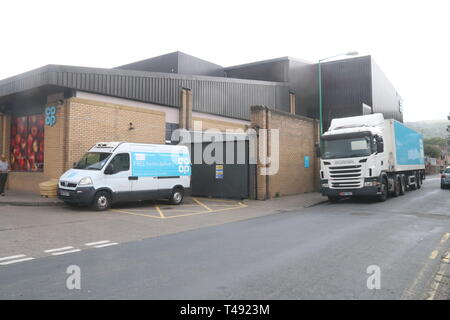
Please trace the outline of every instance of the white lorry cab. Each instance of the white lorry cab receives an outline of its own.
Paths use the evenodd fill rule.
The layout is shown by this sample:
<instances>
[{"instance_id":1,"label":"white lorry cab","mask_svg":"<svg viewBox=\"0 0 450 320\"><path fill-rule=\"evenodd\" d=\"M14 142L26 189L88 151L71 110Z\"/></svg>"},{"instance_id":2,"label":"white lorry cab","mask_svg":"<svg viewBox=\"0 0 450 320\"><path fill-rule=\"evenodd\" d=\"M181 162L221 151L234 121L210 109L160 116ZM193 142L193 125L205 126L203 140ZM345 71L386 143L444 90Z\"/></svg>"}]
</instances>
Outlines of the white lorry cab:
<instances>
[{"instance_id":1,"label":"white lorry cab","mask_svg":"<svg viewBox=\"0 0 450 320\"><path fill-rule=\"evenodd\" d=\"M191 165L189 151L186 146L180 146L115 142L98 142L89 150L73 168L65 172L60 178L58 186L58 198L68 204L85 205L91 205L97 210L107 210L112 203L131 201L136 201L167 198L174 204L180 204L184 196L190 189Z\"/></svg>"}]
</instances>

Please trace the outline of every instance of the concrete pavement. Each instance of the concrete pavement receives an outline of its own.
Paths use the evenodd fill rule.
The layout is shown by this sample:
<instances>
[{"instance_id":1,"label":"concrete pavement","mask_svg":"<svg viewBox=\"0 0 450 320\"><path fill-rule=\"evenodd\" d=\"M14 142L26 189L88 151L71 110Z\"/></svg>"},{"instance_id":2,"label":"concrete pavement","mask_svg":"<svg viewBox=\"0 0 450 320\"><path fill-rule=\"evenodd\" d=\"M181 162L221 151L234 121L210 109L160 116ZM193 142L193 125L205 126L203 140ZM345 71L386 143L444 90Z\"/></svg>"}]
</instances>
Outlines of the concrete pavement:
<instances>
[{"instance_id":1,"label":"concrete pavement","mask_svg":"<svg viewBox=\"0 0 450 320\"><path fill-rule=\"evenodd\" d=\"M85 250L71 254L41 258L0 268L0 298L12 299L49 298L76 299L80 298L113 299L307 299L412 299L440 298L446 296L435 283L442 269L443 259L450 248L450 200L448 190L439 190L439 180L434 178L426 181L422 189L382 203L349 200L334 204L327 203L303 209L265 216L125 243L94 250ZM66 285L68 265L78 265L81 269L81 290L67 290ZM368 290L367 283L369 266L379 266L381 273L381 290Z\"/></svg>"},{"instance_id":2,"label":"concrete pavement","mask_svg":"<svg viewBox=\"0 0 450 320\"><path fill-rule=\"evenodd\" d=\"M27 206L54 206L63 205L63 202L56 198L46 197L41 197L39 194L19 191L13 191L7 190L4 196L0 196L0 205L4 205Z\"/></svg>"},{"instance_id":3,"label":"concrete pavement","mask_svg":"<svg viewBox=\"0 0 450 320\"><path fill-rule=\"evenodd\" d=\"M219 199L195 198L187 198L181 206L173 206L163 201L157 202L129 203L115 206L108 212L97 212L87 208L74 208L66 206L48 207L38 207L0 206L0 258L5 257L19 255L36 258L50 256L45 250L70 246L79 249L83 248L88 249L84 244L107 240L117 243L121 243L154 237L201 228L273 214L310 206L325 200L319 193L311 193L287 197L270 201L254 201L250 200L242 201Z\"/></svg>"}]
</instances>

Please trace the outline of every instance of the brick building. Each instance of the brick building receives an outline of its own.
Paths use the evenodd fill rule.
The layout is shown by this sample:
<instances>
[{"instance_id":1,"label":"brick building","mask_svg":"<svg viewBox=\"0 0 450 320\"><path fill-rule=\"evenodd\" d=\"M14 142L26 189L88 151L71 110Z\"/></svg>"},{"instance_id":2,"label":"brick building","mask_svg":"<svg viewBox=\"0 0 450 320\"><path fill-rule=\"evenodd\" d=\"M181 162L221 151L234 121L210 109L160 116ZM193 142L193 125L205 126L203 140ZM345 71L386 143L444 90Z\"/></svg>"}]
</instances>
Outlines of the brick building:
<instances>
[{"instance_id":1,"label":"brick building","mask_svg":"<svg viewBox=\"0 0 450 320\"><path fill-rule=\"evenodd\" d=\"M170 143L171 134L175 128L192 129L193 121L201 121L203 130L213 128L218 130L233 129L245 130L251 127L280 129L281 168L278 174L263 179L258 177L249 178L249 196L264 198L310 191L316 189L313 146L317 138L317 123L306 117L310 114L317 97L314 75L314 64L289 58L281 58L258 63L227 68L178 52L168 54L110 69L50 65L8 78L0 81L0 151L9 157L13 168L7 185L11 190L37 191L39 183L59 176L73 165L96 141L124 141L150 143ZM250 106L269 106L270 110L256 108L252 111ZM311 166L304 166L305 157L311 157ZM261 112L267 120L262 122Z\"/></svg>"}]
</instances>

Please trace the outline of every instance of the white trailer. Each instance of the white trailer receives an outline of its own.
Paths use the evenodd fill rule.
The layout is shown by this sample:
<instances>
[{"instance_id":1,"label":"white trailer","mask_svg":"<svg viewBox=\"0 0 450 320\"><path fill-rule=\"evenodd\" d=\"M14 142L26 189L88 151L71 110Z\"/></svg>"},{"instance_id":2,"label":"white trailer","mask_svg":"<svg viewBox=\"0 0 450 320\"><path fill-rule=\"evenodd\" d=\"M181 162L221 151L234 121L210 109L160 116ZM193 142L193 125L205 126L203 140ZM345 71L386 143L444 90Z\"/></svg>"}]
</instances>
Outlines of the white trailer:
<instances>
[{"instance_id":1,"label":"white trailer","mask_svg":"<svg viewBox=\"0 0 450 320\"><path fill-rule=\"evenodd\" d=\"M425 169L423 139L421 134L407 127L395 120L385 120L382 114L373 114L362 116L336 119L332 120L329 130L321 136L321 169L320 173L322 194L329 197L330 201L335 201L342 197L350 197L371 196L375 197L380 201L385 201L389 195L396 197L404 194L406 190L412 190L419 189L425 176Z\"/></svg>"}]
</instances>

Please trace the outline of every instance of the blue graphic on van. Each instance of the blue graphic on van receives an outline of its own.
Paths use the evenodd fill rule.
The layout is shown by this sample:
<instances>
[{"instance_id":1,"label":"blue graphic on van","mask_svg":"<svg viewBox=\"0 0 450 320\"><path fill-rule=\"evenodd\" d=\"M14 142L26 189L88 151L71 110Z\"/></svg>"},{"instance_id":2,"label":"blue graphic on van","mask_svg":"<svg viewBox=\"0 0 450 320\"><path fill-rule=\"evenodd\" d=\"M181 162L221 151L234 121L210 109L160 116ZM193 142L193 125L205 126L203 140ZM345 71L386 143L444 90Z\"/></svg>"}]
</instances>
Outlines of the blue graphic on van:
<instances>
[{"instance_id":1,"label":"blue graphic on van","mask_svg":"<svg viewBox=\"0 0 450 320\"><path fill-rule=\"evenodd\" d=\"M189 154L185 153L169 153L147 152L131 152L132 166L132 176L149 177L156 176L160 177L169 176L191 176L191 167Z\"/></svg>"},{"instance_id":2,"label":"blue graphic on van","mask_svg":"<svg viewBox=\"0 0 450 320\"><path fill-rule=\"evenodd\" d=\"M400 165L424 165L424 151L423 144L422 135L398 122L394 120L394 125L397 163Z\"/></svg>"}]
</instances>

